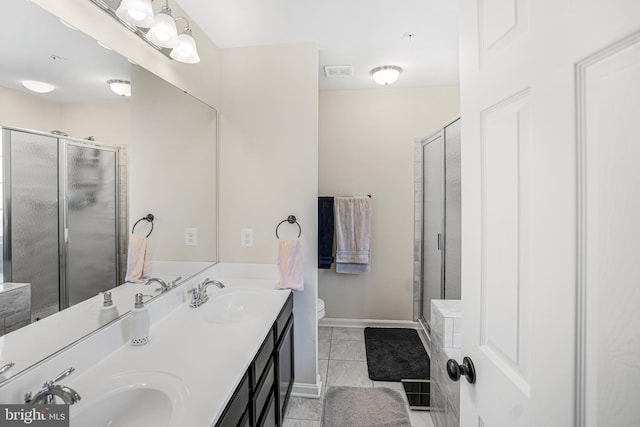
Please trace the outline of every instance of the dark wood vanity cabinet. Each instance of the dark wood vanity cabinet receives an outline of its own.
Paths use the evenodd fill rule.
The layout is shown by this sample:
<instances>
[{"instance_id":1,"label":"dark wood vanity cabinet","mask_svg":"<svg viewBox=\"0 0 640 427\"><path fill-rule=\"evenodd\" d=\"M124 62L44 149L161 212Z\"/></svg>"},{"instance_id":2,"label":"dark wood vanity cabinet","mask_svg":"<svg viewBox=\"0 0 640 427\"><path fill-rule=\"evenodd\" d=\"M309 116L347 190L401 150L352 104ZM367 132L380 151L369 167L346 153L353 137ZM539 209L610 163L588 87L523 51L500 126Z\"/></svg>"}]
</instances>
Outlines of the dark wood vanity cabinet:
<instances>
[{"instance_id":1,"label":"dark wood vanity cabinet","mask_svg":"<svg viewBox=\"0 0 640 427\"><path fill-rule=\"evenodd\" d=\"M284 414L291 392L294 380L294 357L293 334L294 329L293 306L293 296L291 293L287 300L240 384L236 389L220 420L216 423L216 427L282 427Z\"/></svg>"}]
</instances>

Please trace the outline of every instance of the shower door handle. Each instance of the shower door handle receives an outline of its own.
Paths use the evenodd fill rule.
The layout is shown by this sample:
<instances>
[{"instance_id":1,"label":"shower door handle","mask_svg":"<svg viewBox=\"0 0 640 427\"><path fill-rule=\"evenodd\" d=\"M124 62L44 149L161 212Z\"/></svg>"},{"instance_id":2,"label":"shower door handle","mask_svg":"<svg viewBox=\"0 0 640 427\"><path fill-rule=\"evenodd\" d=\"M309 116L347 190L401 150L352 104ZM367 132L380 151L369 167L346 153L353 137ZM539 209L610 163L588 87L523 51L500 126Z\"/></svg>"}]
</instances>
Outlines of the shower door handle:
<instances>
[{"instance_id":1,"label":"shower door handle","mask_svg":"<svg viewBox=\"0 0 640 427\"><path fill-rule=\"evenodd\" d=\"M444 243L443 241L443 237L441 233L438 233L437 236L437 249L441 251L443 250Z\"/></svg>"}]
</instances>

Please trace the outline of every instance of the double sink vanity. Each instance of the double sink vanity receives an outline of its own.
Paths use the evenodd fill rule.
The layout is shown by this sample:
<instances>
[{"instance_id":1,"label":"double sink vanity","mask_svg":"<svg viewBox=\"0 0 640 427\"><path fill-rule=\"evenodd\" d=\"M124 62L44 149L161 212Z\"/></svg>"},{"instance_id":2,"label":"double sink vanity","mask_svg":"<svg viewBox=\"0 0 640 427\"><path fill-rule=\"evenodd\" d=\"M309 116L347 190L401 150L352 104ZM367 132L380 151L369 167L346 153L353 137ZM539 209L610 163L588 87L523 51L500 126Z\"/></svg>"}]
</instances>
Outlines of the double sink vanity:
<instances>
[{"instance_id":1,"label":"double sink vanity","mask_svg":"<svg viewBox=\"0 0 640 427\"><path fill-rule=\"evenodd\" d=\"M0 403L23 403L27 392L36 395L46 382L67 371L55 384L76 392L81 399L70 407L70 425L79 427L152 425L156 427L203 426L280 426L294 379L293 326L293 297L290 291L275 289L276 266L220 263L197 272L169 290L156 290L153 285L125 284L112 290L114 301L121 307L132 307L135 293L162 292L146 305L151 323L149 343L135 347L129 341L129 315L122 316L71 344L40 360L30 360L30 353L42 343L46 347L50 336L64 336L67 326L80 322L97 322L100 295L54 315L61 326L52 331L53 319L35 323L9 335L2 349L2 362L6 363L9 355L22 363L21 369L0 378ZM206 290L209 300L192 308L193 290L208 278L224 283L223 289L210 285ZM178 276L153 274L168 283ZM22 344L14 347L6 346L10 342Z\"/></svg>"}]
</instances>

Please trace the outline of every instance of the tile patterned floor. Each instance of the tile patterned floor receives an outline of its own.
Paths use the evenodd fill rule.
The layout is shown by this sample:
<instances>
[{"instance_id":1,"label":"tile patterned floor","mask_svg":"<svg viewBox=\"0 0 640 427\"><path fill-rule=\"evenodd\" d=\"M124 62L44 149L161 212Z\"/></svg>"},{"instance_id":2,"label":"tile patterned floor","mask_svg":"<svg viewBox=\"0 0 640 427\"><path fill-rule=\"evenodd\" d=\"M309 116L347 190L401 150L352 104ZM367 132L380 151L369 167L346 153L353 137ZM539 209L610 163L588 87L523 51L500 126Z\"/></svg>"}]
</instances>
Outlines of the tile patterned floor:
<instances>
[{"instance_id":1,"label":"tile patterned floor","mask_svg":"<svg viewBox=\"0 0 640 427\"><path fill-rule=\"evenodd\" d=\"M369 379L366 361L366 354L364 340L364 328L336 328L320 327L318 331L319 341L319 371L323 384L321 399L310 399L298 397L291 397L285 415L284 427L321 427L322 412L326 387L331 386L381 387L386 387L399 391L406 403L406 398L399 382L391 382L373 381ZM412 411L407 407L412 427L434 427L429 412L421 411Z\"/></svg>"}]
</instances>

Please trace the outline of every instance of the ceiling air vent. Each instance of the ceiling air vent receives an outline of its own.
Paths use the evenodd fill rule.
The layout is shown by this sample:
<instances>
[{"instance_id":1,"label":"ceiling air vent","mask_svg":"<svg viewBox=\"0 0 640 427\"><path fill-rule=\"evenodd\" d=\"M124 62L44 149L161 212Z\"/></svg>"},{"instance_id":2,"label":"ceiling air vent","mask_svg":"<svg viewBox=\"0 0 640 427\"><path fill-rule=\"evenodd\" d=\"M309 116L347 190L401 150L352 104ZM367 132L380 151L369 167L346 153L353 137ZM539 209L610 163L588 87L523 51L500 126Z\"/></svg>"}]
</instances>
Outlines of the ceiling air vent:
<instances>
[{"instance_id":1,"label":"ceiling air vent","mask_svg":"<svg viewBox=\"0 0 640 427\"><path fill-rule=\"evenodd\" d=\"M325 76L330 78L333 77L348 77L353 76L354 72L353 71L353 66L349 65L335 65L331 66L323 66L324 70Z\"/></svg>"}]
</instances>

